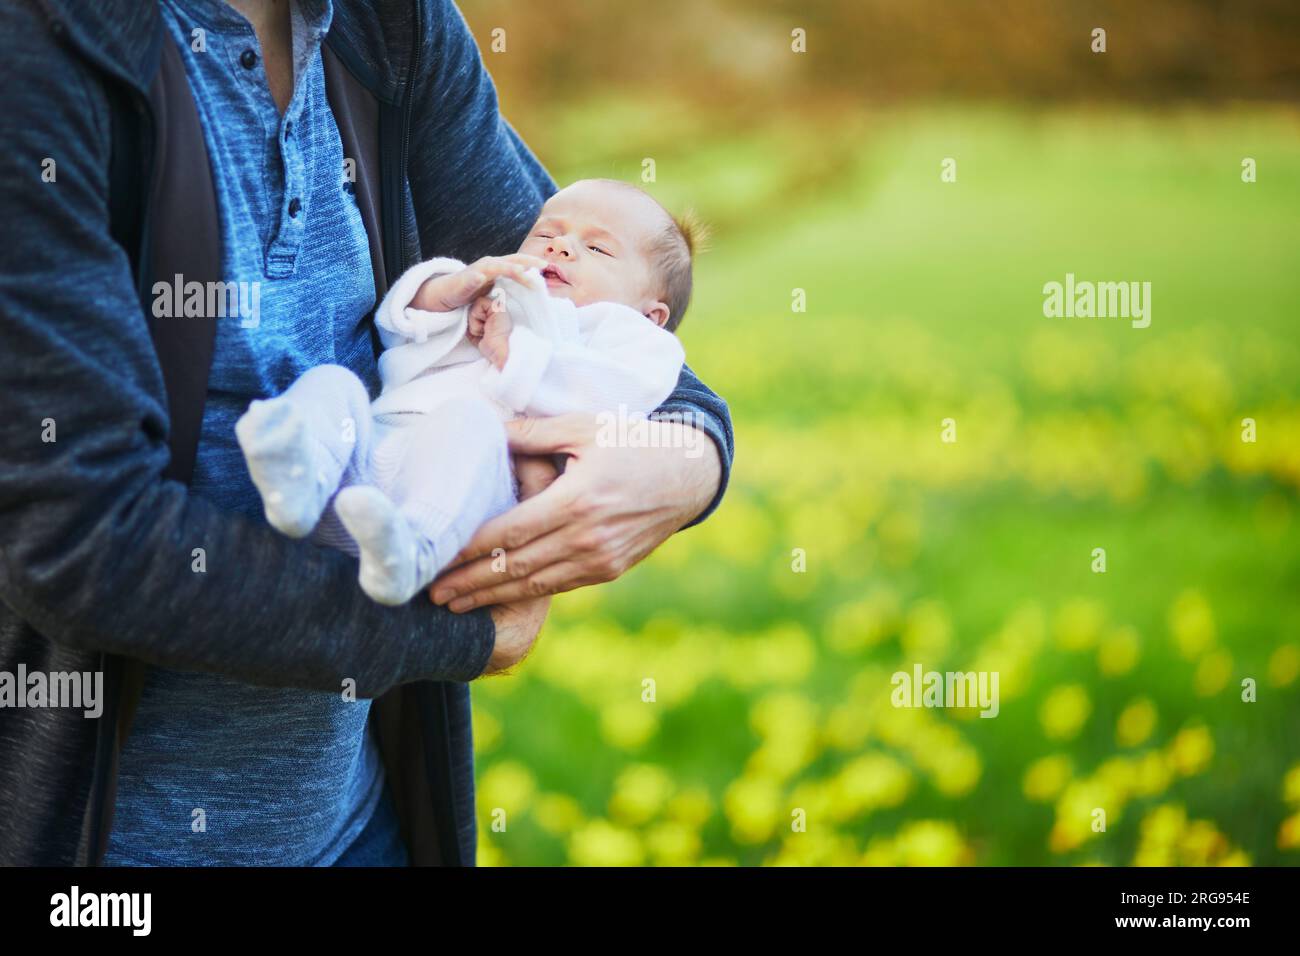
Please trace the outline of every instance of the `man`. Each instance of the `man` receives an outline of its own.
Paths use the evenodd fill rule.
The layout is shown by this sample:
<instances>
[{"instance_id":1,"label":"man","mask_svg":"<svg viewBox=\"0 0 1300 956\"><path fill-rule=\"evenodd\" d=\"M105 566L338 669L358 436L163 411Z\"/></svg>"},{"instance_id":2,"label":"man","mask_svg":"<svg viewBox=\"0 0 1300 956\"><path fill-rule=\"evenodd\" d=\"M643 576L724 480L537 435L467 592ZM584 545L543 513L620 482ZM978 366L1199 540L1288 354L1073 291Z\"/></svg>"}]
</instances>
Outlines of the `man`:
<instances>
[{"instance_id":1,"label":"man","mask_svg":"<svg viewBox=\"0 0 1300 956\"><path fill-rule=\"evenodd\" d=\"M104 0L91 13L66 0L29 0L0 7L0 46L11 77L0 122L8 167L0 185L0 214L21 236L0 257L0 671L103 674L105 705L98 721L63 707L0 710L0 864L232 864L473 863L475 837L467 680L517 664L537 637L549 595L616 576L675 531L708 515L724 492L733 441L725 405L687 370L663 410L690 417L711 439L704 457L684 457L680 436L648 448L600 448L593 423L561 418L517 424L513 437L528 501L481 532L464 555L471 562L435 586L435 598L386 609L359 592L351 558L274 534L263 522L228 426L249 400L279 391L307 366L333 360L375 382L371 311L385 284L418 259L439 253L469 260L514 249L554 184L499 114L494 90L459 12L446 0L333 4L327 0ZM257 314L167 316L155 284L172 278L256 288ZM495 547L520 556L500 575L488 568ZM547 463L560 452L570 457L561 477Z\"/></svg>"}]
</instances>

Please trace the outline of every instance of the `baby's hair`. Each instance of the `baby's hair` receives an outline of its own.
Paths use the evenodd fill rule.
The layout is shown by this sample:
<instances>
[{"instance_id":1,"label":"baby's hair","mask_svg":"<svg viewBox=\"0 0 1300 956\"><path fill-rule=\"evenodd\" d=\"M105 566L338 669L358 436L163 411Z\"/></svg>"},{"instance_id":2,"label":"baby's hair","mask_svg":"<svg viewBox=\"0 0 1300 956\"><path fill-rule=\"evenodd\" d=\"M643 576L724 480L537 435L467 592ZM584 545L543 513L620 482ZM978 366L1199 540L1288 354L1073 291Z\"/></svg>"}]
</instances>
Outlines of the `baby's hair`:
<instances>
[{"instance_id":1,"label":"baby's hair","mask_svg":"<svg viewBox=\"0 0 1300 956\"><path fill-rule=\"evenodd\" d=\"M708 237L708 227L689 206L681 215L675 217L668 215L669 223L652 246L651 255L663 285L664 300L669 308L669 317L664 326L669 331L675 331L680 324L690 302L693 286L693 261L696 253L704 251Z\"/></svg>"},{"instance_id":2,"label":"baby's hair","mask_svg":"<svg viewBox=\"0 0 1300 956\"><path fill-rule=\"evenodd\" d=\"M657 287L654 292L669 307L669 316L664 328L672 333L678 328L690 302L693 286L693 260L695 253L705 251L709 232L706 225L690 207L679 216L674 216L648 193L633 184L621 180L607 179L601 181L634 190L654 202L664 214L665 225L650 241L646 250Z\"/></svg>"}]
</instances>

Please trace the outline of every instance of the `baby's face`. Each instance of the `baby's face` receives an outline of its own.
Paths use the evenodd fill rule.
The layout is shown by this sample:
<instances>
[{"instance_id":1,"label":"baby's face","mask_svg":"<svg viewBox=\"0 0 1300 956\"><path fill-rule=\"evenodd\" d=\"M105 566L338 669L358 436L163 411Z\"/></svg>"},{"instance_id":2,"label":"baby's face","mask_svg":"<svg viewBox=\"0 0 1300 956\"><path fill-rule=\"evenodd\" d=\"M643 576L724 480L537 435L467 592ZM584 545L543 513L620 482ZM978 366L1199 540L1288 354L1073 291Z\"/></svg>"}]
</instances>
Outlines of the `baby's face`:
<instances>
[{"instance_id":1,"label":"baby's face","mask_svg":"<svg viewBox=\"0 0 1300 956\"><path fill-rule=\"evenodd\" d=\"M580 306L602 301L619 302L653 317L650 264L643 250L663 224L663 213L650 198L630 188L594 181L578 181L555 194L545 203L540 216L518 251L537 256L549 264L543 275L550 295L567 298Z\"/></svg>"}]
</instances>

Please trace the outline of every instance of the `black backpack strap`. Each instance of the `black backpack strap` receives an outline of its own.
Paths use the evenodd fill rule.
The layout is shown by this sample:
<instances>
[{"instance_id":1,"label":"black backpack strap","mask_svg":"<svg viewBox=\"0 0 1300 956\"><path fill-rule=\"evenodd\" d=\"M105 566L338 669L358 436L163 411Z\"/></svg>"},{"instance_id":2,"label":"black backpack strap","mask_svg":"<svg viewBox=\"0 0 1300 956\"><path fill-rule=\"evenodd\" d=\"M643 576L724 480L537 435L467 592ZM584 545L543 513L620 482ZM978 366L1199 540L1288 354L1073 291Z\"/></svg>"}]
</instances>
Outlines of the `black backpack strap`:
<instances>
[{"instance_id":1,"label":"black backpack strap","mask_svg":"<svg viewBox=\"0 0 1300 956\"><path fill-rule=\"evenodd\" d=\"M173 39L164 31L159 69L148 95L154 118L154 143L151 185L142 251L151 290L154 282L177 283L213 283L222 281L222 242L217 202L203 130L182 59ZM198 447L216 335L215 315L154 317L151 300L146 305L152 338L162 368L168 404L171 460L163 476L187 483L192 475Z\"/></svg>"}]
</instances>

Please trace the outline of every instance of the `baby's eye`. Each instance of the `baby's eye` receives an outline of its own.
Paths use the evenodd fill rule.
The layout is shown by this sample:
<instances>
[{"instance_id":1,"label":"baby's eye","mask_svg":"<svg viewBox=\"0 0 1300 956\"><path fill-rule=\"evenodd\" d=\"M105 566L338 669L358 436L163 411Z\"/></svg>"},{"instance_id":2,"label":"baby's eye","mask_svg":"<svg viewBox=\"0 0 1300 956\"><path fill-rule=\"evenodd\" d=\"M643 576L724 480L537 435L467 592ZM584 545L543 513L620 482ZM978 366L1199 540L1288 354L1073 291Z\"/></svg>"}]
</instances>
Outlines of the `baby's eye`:
<instances>
[{"instance_id":1,"label":"baby's eye","mask_svg":"<svg viewBox=\"0 0 1300 956\"><path fill-rule=\"evenodd\" d=\"M588 247L591 251L596 252L603 255L609 256L610 254L607 250L597 245L592 244Z\"/></svg>"},{"instance_id":2,"label":"baby's eye","mask_svg":"<svg viewBox=\"0 0 1300 956\"><path fill-rule=\"evenodd\" d=\"M534 233L535 237L550 239L555 237L553 233L539 232Z\"/></svg>"}]
</instances>

